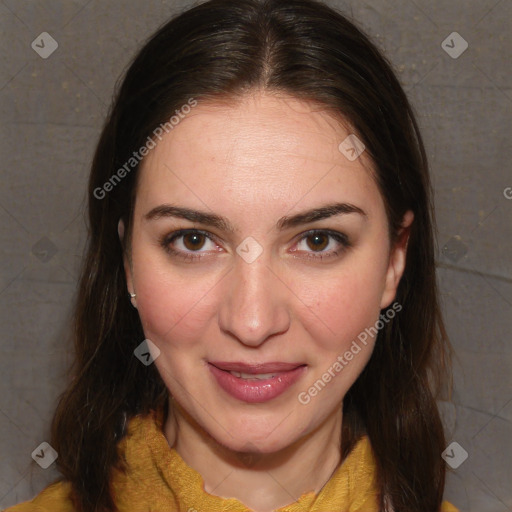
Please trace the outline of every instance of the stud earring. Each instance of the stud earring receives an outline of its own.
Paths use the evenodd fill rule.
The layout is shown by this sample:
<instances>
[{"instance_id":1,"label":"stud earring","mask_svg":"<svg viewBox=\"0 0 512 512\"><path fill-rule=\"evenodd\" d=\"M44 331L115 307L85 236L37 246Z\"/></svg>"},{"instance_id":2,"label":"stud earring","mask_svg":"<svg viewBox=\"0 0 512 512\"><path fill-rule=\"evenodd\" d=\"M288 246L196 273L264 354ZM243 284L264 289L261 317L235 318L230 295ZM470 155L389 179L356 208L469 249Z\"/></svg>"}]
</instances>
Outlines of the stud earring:
<instances>
[{"instance_id":1,"label":"stud earring","mask_svg":"<svg viewBox=\"0 0 512 512\"><path fill-rule=\"evenodd\" d=\"M134 293L129 293L129 294L131 298L135 298L136 296L136 294Z\"/></svg>"}]
</instances>

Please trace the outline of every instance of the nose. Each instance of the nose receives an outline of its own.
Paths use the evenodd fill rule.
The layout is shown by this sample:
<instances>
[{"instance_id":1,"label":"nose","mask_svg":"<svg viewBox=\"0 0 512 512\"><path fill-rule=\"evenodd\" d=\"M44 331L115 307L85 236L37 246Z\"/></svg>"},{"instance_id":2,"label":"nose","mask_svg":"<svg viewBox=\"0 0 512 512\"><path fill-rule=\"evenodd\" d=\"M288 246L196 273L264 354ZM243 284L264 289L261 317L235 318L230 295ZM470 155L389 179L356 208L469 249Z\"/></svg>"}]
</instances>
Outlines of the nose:
<instances>
[{"instance_id":1,"label":"nose","mask_svg":"<svg viewBox=\"0 0 512 512\"><path fill-rule=\"evenodd\" d=\"M219 314L219 322L221 330L233 336L241 343L250 347L257 347L264 343L268 338L277 334L284 334L289 328L290 323L289 304L292 293L286 285L276 274L272 269L264 253L254 261L248 264L242 257L236 257L235 268L228 274L224 297Z\"/></svg>"}]
</instances>

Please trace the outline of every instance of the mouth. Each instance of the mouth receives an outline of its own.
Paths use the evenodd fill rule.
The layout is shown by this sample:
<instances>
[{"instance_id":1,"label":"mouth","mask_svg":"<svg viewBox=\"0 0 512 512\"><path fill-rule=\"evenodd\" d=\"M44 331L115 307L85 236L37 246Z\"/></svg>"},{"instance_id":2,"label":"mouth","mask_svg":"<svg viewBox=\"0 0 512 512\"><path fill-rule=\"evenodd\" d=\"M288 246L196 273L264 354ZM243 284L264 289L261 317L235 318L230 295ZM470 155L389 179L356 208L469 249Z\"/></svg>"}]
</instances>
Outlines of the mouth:
<instances>
[{"instance_id":1,"label":"mouth","mask_svg":"<svg viewBox=\"0 0 512 512\"><path fill-rule=\"evenodd\" d=\"M244 372L252 374L270 372L277 372L288 371L304 365L305 363L270 362L262 363L229 362L220 361L212 361L209 363L223 370Z\"/></svg>"},{"instance_id":2,"label":"mouth","mask_svg":"<svg viewBox=\"0 0 512 512\"><path fill-rule=\"evenodd\" d=\"M248 403L259 403L268 401L282 394L302 377L306 371L307 365L303 363L287 363L281 362L259 363L254 364L238 362L209 362L208 367L218 386L232 397Z\"/></svg>"}]
</instances>

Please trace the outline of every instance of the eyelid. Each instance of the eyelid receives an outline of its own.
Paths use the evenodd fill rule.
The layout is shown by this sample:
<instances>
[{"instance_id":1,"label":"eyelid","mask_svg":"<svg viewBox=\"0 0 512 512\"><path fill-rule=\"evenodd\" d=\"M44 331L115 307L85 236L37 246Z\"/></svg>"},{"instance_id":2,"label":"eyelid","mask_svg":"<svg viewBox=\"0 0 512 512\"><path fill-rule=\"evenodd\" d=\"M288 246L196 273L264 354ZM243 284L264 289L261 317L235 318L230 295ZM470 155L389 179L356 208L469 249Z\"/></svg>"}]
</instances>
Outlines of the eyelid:
<instances>
[{"instance_id":1,"label":"eyelid","mask_svg":"<svg viewBox=\"0 0 512 512\"><path fill-rule=\"evenodd\" d=\"M217 237L213 234L207 231L202 230L197 228L187 228L185 229L179 229L168 234L167 234L160 238L159 242L164 248L169 246L170 243L179 238L192 234L199 234L203 235L210 240L220 245L217 241ZM191 251L184 254L192 254L196 253L199 254L199 251ZM183 251L175 251L179 253Z\"/></svg>"},{"instance_id":2,"label":"eyelid","mask_svg":"<svg viewBox=\"0 0 512 512\"><path fill-rule=\"evenodd\" d=\"M298 257L304 259L304 258L312 260L335 259L340 257L340 253L344 252L352 246L352 244L348 236L344 233L330 229L314 228L299 234L297 243L299 243L311 236L318 234L324 235L336 241L341 247L341 249L332 249L329 251L321 251L317 252L313 251L306 251L304 256ZM302 252L296 250L294 252Z\"/></svg>"},{"instance_id":3,"label":"eyelid","mask_svg":"<svg viewBox=\"0 0 512 512\"><path fill-rule=\"evenodd\" d=\"M349 237L344 233L330 229L321 229L317 228L315 229L311 229L300 234L299 242L303 239L318 233L327 235L333 238L344 245L349 246L350 242Z\"/></svg>"},{"instance_id":4,"label":"eyelid","mask_svg":"<svg viewBox=\"0 0 512 512\"><path fill-rule=\"evenodd\" d=\"M170 248L170 244L175 240L189 234L201 234L213 242L218 244L216 235L206 231L196 228L186 228L177 230L163 236L159 241L161 246L169 253L183 260L190 260L201 259L205 257L201 251L183 251ZM341 232L328 229L315 228L298 234L296 244L315 234L320 234L328 236L342 246L342 252L351 247L351 243L347 235ZM321 251L317 252L313 251L306 251L306 259L321 260L325 258L334 258L338 256L338 251L335 249L328 251ZM291 252L303 252L295 250Z\"/></svg>"}]
</instances>

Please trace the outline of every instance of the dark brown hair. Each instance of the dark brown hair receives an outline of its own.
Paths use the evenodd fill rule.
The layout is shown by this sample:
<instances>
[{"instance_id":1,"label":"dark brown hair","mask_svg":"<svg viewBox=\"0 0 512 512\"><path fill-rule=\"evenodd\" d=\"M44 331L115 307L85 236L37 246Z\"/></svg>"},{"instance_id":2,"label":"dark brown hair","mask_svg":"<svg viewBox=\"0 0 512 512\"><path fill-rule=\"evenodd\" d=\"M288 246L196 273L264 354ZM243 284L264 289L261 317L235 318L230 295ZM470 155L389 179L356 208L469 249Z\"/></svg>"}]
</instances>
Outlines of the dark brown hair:
<instances>
[{"instance_id":1,"label":"dark brown hair","mask_svg":"<svg viewBox=\"0 0 512 512\"><path fill-rule=\"evenodd\" d=\"M57 463L64 479L71 482L77 511L116 511L109 483L113 466L122 467L115 449L128 418L168 404L168 392L154 365L144 366L132 353L145 337L137 312L130 304L123 266L123 249L117 234L118 219L123 218L129 235L136 189L136 167L99 199L97 192L153 133L154 129L189 101L238 99L255 87L312 102L351 124L374 163L377 182L384 200L392 238L397 232L405 212L411 208L415 216L410 235L406 267L395 298L404 309L381 329L371 359L343 401L342 457L346 456L363 433L369 436L376 458L381 511L389 503L396 512L438 512L444 491L445 467L441 455L446 443L435 399L448 374L450 350L439 306L435 269L434 219L427 159L413 111L390 65L362 31L335 10L312 0L213 0L191 8L165 24L140 50L123 79L97 145L89 183L89 240L76 302L74 334L76 356L70 385L60 399L52 424L52 444L59 453Z\"/></svg>"}]
</instances>

